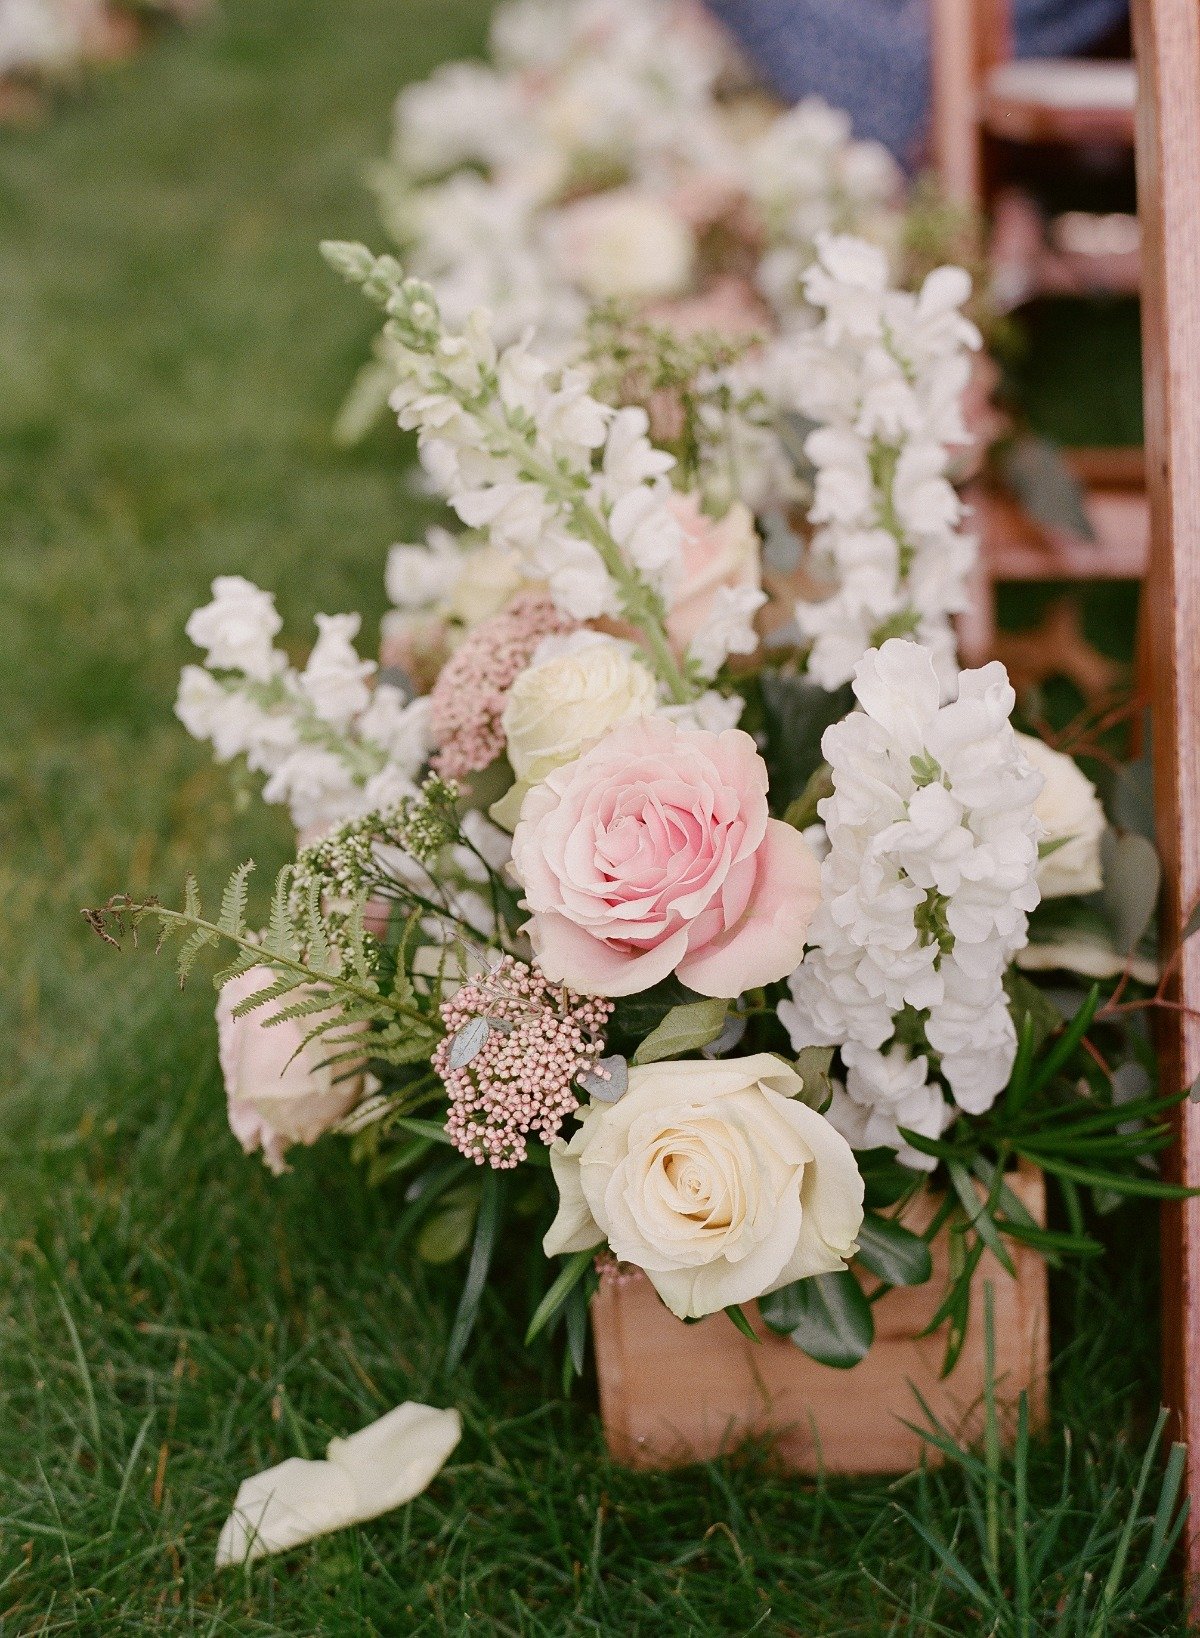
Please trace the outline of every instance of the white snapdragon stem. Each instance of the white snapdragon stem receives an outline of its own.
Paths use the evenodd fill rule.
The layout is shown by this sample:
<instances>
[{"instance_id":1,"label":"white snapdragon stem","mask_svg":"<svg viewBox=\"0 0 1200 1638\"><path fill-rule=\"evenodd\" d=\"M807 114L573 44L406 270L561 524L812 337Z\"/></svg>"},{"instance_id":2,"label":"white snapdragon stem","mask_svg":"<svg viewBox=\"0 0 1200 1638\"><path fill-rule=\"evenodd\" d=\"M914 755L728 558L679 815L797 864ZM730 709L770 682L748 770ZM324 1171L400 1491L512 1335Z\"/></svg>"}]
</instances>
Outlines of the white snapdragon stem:
<instances>
[{"instance_id":1,"label":"white snapdragon stem","mask_svg":"<svg viewBox=\"0 0 1200 1638\"><path fill-rule=\"evenodd\" d=\"M489 527L490 499L501 486L527 485L539 492L539 506L596 555L614 589L620 613L637 629L658 677L674 703L688 703L700 691L674 655L666 631L663 598L630 561L603 512L588 496L597 477L594 460L597 448L604 449L613 412L581 391L566 405L583 429L574 441L564 441L560 451L538 449L539 426L527 409L505 406L497 365L471 355L471 342L488 341L480 319L466 337L447 336L432 289L418 280L406 279L394 257L376 258L362 245L326 243L322 251L334 267L384 307L405 373L399 390L401 423L416 428L423 439L446 448L451 503L470 521ZM641 470L611 502L612 513L638 489L653 497ZM522 358L531 381L539 384L546 372L540 361ZM460 452L471 462L470 481L460 473ZM659 473L667 460L645 446ZM504 509L503 497L496 496L495 515Z\"/></svg>"}]
</instances>

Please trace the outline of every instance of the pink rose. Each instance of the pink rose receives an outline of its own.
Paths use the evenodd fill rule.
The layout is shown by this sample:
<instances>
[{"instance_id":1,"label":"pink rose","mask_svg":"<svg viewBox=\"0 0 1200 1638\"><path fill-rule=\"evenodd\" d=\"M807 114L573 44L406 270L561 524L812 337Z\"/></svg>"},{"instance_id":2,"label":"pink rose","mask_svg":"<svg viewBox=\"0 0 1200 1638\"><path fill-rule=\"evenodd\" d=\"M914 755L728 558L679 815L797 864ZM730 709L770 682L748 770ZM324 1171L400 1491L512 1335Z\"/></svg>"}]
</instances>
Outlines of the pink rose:
<instances>
[{"instance_id":1,"label":"pink rose","mask_svg":"<svg viewBox=\"0 0 1200 1638\"><path fill-rule=\"evenodd\" d=\"M736 729L717 734L678 727L666 718L651 716L621 723L575 762L553 772L526 796L513 841L513 865L532 917L526 928L545 976L585 993L618 996L645 990L673 973L700 994L726 998L787 976L800 962L809 920L819 898L819 864L802 836L767 813L768 772L750 735Z\"/></svg>"},{"instance_id":2,"label":"pink rose","mask_svg":"<svg viewBox=\"0 0 1200 1638\"><path fill-rule=\"evenodd\" d=\"M668 611L667 628L673 646L682 656L709 620L717 593L723 587L760 587L760 543L752 515L744 504L736 501L718 523L702 512L698 497L693 494L674 493L668 507L684 531L682 570L680 577L681 594Z\"/></svg>"},{"instance_id":3,"label":"pink rose","mask_svg":"<svg viewBox=\"0 0 1200 1638\"><path fill-rule=\"evenodd\" d=\"M266 1022L284 1003L273 1003L238 1018L233 1010L243 1000L267 987L275 977L269 968L258 965L223 985L216 1006L220 1064L227 1092L229 1126L247 1154L261 1149L265 1163L276 1176L285 1170L284 1152L291 1143L310 1145L361 1100L363 1075L348 1061L327 1062L340 1048L318 1041L302 1047L304 1036L321 1015L271 1026Z\"/></svg>"}]
</instances>

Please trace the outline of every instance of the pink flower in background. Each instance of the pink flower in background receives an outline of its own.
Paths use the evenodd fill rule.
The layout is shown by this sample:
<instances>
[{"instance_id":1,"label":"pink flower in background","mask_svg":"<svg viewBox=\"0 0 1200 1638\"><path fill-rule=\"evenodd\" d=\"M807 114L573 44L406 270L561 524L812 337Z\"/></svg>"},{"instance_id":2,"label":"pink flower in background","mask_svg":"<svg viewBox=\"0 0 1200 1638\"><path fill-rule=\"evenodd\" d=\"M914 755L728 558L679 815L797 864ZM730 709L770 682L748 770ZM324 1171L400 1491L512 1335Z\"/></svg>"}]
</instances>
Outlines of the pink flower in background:
<instances>
[{"instance_id":1,"label":"pink flower in background","mask_svg":"<svg viewBox=\"0 0 1200 1638\"><path fill-rule=\"evenodd\" d=\"M276 1176L285 1171L284 1152L291 1144L311 1144L352 1109L362 1096L362 1075L349 1062L326 1063L340 1050L335 1045L318 1042L302 1045L308 1030L321 1019L317 1016L270 1026L267 1021L284 1003L271 1004L241 1017L233 1016L238 1004L272 984L275 975L267 966L255 966L222 986L216 1008L220 1064L227 1092L229 1125L247 1155L261 1149L265 1163Z\"/></svg>"},{"instance_id":2,"label":"pink flower in background","mask_svg":"<svg viewBox=\"0 0 1200 1638\"><path fill-rule=\"evenodd\" d=\"M431 693L431 738L440 747L431 764L443 777L461 779L488 766L506 747L502 718L509 691L544 637L574 630L576 623L559 612L545 593L528 592L518 595L504 611L474 627L444 667Z\"/></svg>"},{"instance_id":3,"label":"pink flower in background","mask_svg":"<svg viewBox=\"0 0 1200 1638\"><path fill-rule=\"evenodd\" d=\"M819 866L808 845L793 828L768 816L766 767L750 735L735 729L718 734L681 728L662 717L646 717L621 724L575 762L552 773L526 797L513 842L513 866L532 916L527 928L539 966L547 977L585 993L619 996L643 991L673 973L701 994L728 998L790 974L803 954L806 929L819 897Z\"/></svg>"},{"instance_id":4,"label":"pink flower in background","mask_svg":"<svg viewBox=\"0 0 1200 1638\"><path fill-rule=\"evenodd\" d=\"M724 341L748 339L756 335L766 336L774 328L770 313L747 279L735 276L727 276L717 280L700 294L657 303L649 309L646 316L684 338L715 331Z\"/></svg>"},{"instance_id":5,"label":"pink flower in background","mask_svg":"<svg viewBox=\"0 0 1200 1638\"><path fill-rule=\"evenodd\" d=\"M718 523L703 512L697 495L674 493L668 507L684 531L681 594L672 605L667 616L667 630L674 647L682 656L707 624L721 588L760 588L760 544L753 518L746 506L736 502Z\"/></svg>"}]
</instances>

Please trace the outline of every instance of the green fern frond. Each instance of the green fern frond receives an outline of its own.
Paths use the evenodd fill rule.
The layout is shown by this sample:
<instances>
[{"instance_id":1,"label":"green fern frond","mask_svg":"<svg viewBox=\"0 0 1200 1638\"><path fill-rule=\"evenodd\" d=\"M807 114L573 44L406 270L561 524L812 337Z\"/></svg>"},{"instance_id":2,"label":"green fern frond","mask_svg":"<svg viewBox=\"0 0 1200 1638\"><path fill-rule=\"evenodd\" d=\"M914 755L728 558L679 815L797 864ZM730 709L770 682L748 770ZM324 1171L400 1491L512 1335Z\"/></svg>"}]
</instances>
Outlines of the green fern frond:
<instances>
[{"instance_id":1,"label":"green fern frond","mask_svg":"<svg viewBox=\"0 0 1200 1638\"><path fill-rule=\"evenodd\" d=\"M241 937L245 932L245 919L248 896L248 880L255 867L253 860L247 860L235 870L224 890L217 924L221 932L231 937Z\"/></svg>"},{"instance_id":2,"label":"green fern frond","mask_svg":"<svg viewBox=\"0 0 1200 1638\"><path fill-rule=\"evenodd\" d=\"M197 959L205 949L218 943L218 933L205 925L196 928L189 934L180 950L177 960L177 969L180 985L183 987Z\"/></svg>"},{"instance_id":3,"label":"green fern frond","mask_svg":"<svg viewBox=\"0 0 1200 1638\"><path fill-rule=\"evenodd\" d=\"M300 989L307 982L301 974L285 973L276 975L274 980L240 1002L234 1007L234 1016L239 1017L260 1009ZM280 1014L275 1014L264 1022L270 1025L280 1021ZM328 1009L330 999L326 996L322 1002L323 1007Z\"/></svg>"},{"instance_id":4,"label":"green fern frond","mask_svg":"<svg viewBox=\"0 0 1200 1638\"><path fill-rule=\"evenodd\" d=\"M277 877L273 893L269 921L263 941L264 950L271 955L287 956L295 959L299 953L299 943L290 908L290 897L295 868L291 863L281 869Z\"/></svg>"}]
</instances>

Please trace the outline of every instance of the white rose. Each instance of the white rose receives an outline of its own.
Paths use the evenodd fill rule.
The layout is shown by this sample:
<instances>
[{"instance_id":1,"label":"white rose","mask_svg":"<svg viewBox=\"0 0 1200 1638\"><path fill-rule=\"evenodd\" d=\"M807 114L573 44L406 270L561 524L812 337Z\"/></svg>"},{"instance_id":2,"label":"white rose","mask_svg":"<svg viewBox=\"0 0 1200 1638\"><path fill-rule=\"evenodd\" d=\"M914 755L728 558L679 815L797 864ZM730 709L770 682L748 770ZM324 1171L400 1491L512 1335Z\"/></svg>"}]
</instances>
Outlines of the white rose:
<instances>
[{"instance_id":1,"label":"white rose","mask_svg":"<svg viewBox=\"0 0 1200 1638\"><path fill-rule=\"evenodd\" d=\"M561 1199L558 1214L543 1243L548 1257L590 1248L606 1239L615 1257L643 1268L668 1307L680 1318L698 1317L763 1295L801 1278L842 1269L854 1254L863 1215L864 1186L849 1145L826 1119L795 1098L803 1083L795 1071L769 1053L738 1060L670 1062L632 1068L627 1092L616 1104L591 1104L571 1142L554 1144L550 1156Z\"/></svg>"},{"instance_id":2,"label":"white rose","mask_svg":"<svg viewBox=\"0 0 1200 1638\"><path fill-rule=\"evenodd\" d=\"M1027 761L1045 780L1033 811L1046 830L1040 845L1043 854L1037 869L1037 881L1043 899L1073 895L1086 895L1102 887L1101 840L1108 823L1095 788L1071 757L1055 750L1034 736L1016 735Z\"/></svg>"},{"instance_id":3,"label":"white rose","mask_svg":"<svg viewBox=\"0 0 1200 1638\"><path fill-rule=\"evenodd\" d=\"M339 1049L330 1043L314 1042L302 1046L305 1034L320 1020L320 1015L273 1025L266 1021L286 1003L271 1003L242 1017L234 1017L236 1005L273 983L274 974L267 966L256 966L222 986L216 1006L220 1064L227 1092L229 1125L247 1154L261 1148L266 1165L277 1175L285 1169L284 1152L290 1144L311 1144L359 1102L363 1084L361 1072L347 1061L327 1062Z\"/></svg>"},{"instance_id":4,"label":"white rose","mask_svg":"<svg viewBox=\"0 0 1200 1638\"><path fill-rule=\"evenodd\" d=\"M690 228L672 212L664 200L632 188L619 188L580 199L558 211L549 228L550 251L566 275L594 300L652 300L677 295L687 288L691 278L696 245Z\"/></svg>"},{"instance_id":5,"label":"white rose","mask_svg":"<svg viewBox=\"0 0 1200 1638\"><path fill-rule=\"evenodd\" d=\"M586 747L626 718L653 714L657 705L657 687L653 675L622 643L590 631L544 639L528 668L518 676L509 692L502 717L509 761L518 780L492 811L492 817L505 826L515 826L526 792L556 769L576 759Z\"/></svg>"}]
</instances>

